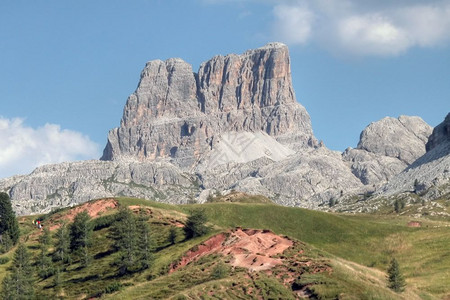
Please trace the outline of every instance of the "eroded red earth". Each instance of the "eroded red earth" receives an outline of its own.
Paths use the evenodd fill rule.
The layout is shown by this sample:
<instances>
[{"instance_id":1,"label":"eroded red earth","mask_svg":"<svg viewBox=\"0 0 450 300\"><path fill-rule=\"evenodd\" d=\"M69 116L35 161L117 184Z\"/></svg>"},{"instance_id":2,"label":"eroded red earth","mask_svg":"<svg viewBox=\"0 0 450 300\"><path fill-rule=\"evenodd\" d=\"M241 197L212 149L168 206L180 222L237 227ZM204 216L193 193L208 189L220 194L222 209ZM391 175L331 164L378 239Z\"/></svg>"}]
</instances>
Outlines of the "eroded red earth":
<instances>
[{"instance_id":1,"label":"eroded red earth","mask_svg":"<svg viewBox=\"0 0 450 300\"><path fill-rule=\"evenodd\" d=\"M118 207L118 202L114 199L103 199L91 202L87 202L81 205L74 208L70 209L68 213L60 216L52 220L53 222L58 221L63 219L66 223L72 222L77 214L83 211L87 211L87 212L91 218L95 218L100 216L104 212L111 209ZM59 228L62 225L58 223L56 224L52 224L49 228L51 231Z\"/></svg>"},{"instance_id":2,"label":"eroded red earth","mask_svg":"<svg viewBox=\"0 0 450 300\"><path fill-rule=\"evenodd\" d=\"M288 248L292 246L293 242L288 238L277 235L270 231L264 230L258 230L237 228L233 230L213 236L202 244L187 252L177 264L173 265L170 272L172 272L203 256L215 253L219 253L230 257L230 264L236 267L241 267L249 269L251 271L259 271L268 270L283 263L283 259L272 257L283 252Z\"/></svg>"}]
</instances>

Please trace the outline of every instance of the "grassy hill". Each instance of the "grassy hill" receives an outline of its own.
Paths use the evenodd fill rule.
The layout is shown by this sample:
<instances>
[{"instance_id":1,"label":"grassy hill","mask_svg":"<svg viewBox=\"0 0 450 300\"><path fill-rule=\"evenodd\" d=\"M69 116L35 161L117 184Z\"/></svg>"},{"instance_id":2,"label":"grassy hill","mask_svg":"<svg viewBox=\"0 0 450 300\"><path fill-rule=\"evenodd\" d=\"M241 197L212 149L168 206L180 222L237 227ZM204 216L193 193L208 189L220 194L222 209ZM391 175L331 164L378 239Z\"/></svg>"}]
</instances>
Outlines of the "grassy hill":
<instances>
[{"instance_id":1,"label":"grassy hill","mask_svg":"<svg viewBox=\"0 0 450 300\"><path fill-rule=\"evenodd\" d=\"M112 250L109 219L119 211L113 206L101 209L98 201L92 201L78 209L99 209L93 222L99 225L93 233L94 242L91 251L94 261L83 269L78 261L61 265L61 292L56 293L54 287L54 276L37 281L36 288L39 299L79 299L97 296L107 299L249 299L257 297L263 299L294 299L300 296L323 299L441 299L450 296L450 258L448 250L450 243L450 229L446 221L422 221L422 227L407 227L411 217L404 216L356 215L334 214L280 206L255 199L248 200L216 201L212 203L175 206L140 199L116 198L118 205L147 211L154 244L154 261L152 267L141 272L118 276L114 263L119 255ZM290 237L295 244L282 254L283 263L266 272L252 272L242 267L232 267L229 263L230 257L216 253L206 255L173 272L169 272L173 263L179 261L188 250L196 249L212 237L235 227L269 230L276 234ZM194 209L202 209L208 217L209 225L212 229L207 235L185 241L182 227L188 213ZM405 292L398 294L386 288L386 270L391 257L396 257L406 279L407 287ZM27 245L30 251L37 255L37 241L41 232L34 227L31 220L37 216L19 217L23 242ZM51 227L72 217L77 208L69 208L42 217L45 225ZM176 243L172 245L168 240L170 228L174 228L177 233ZM0 280L6 274L10 261L0 265ZM14 249L0 257L12 257Z\"/></svg>"}]
</instances>

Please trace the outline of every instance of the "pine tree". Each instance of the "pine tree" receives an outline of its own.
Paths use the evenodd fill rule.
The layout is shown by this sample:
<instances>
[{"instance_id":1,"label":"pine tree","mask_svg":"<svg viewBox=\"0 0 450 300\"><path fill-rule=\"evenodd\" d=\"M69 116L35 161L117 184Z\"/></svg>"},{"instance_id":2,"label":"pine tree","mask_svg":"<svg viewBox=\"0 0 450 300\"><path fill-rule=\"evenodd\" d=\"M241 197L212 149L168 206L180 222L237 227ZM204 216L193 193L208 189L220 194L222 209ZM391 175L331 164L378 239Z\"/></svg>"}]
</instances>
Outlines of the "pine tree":
<instances>
[{"instance_id":1,"label":"pine tree","mask_svg":"<svg viewBox=\"0 0 450 300\"><path fill-rule=\"evenodd\" d=\"M66 224L63 224L56 232L55 237L56 235L56 239L55 250L53 255L53 259L56 261L62 261L66 263L70 261L70 253L69 255L70 247L70 238L68 228Z\"/></svg>"},{"instance_id":2,"label":"pine tree","mask_svg":"<svg viewBox=\"0 0 450 300\"><path fill-rule=\"evenodd\" d=\"M398 261L394 258L390 261L390 265L388 269L388 287L396 292L400 292L404 291L404 288L406 284L404 279L400 271Z\"/></svg>"},{"instance_id":3,"label":"pine tree","mask_svg":"<svg viewBox=\"0 0 450 300\"><path fill-rule=\"evenodd\" d=\"M91 246L93 226L90 220L89 214L85 211L79 213L75 216L74 220L70 227L70 248L71 252L77 254L80 259L81 266L86 267L90 263L91 259L89 248Z\"/></svg>"},{"instance_id":4,"label":"pine tree","mask_svg":"<svg viewBox=\"0 0 450 300\"><path fill-rule=\"evenodd\" d=\"M12 241L10 236L8 232L7 231L2 234L2 238L0 250L1 253L5 253L9 251L12 247L13 245L13 241Z\"/></svg>"},{"instance_id":5,"label":"pine tree","mask_svg":"<svg viewBox=\"0 0 450 300\"><path fill-rule=\"evenodd\" d=\"M92 257L88 246L84 246L79 250L80 262L81 266L83 267L87 267L90 263L92 261Z\"/></svg>"},{"instance_id":6,"label":"pine tree","mask_svg":"<svg viewBox=\"0 0 450 300\"><path fill-rule=\"evenodd\" d=\"M209 232L209 228L205 225L207 221L207 217L204 211L199 209L192 211L186 222L186 226L184 228L185 234L187 239L188 239L204 235Z\"/></svg>"},{"instance_id":7,"label":"pine tree","mask_svg":"<svg viewBox=\"0 0 450 300\"><path fill-rule=\"evenodd\" d=\"M92 228L90 221L90 216L86 211L82 211L76 215L73 222L70 227L70 250L73 252L90 246L91 242Z\"/></svg>"},{"instance_id":8,"label":"pine tree","mask_svg":"<svg viewBox=\"0 0 450 300\"><path fill-rule=\"evenodd\" d=\"M35 261L35 264L37 268L37 273L40 278L44 279L50 277L54 272L52 263L51 259L48 255L48 248L51 242L51 235L49 230L45 227L43 234L39 238L39 245L40 251Z\"/></svg>"},{"instance_id":9,"label":"pine tree","mask_svg":"<svg viewBox=\"0 0 450 300\"><path fill-rule=\"evenodd\" d=\"M61 291L62 275L59 268L56 268L53 280L53 286L55 290L55 291L58 295Z\"/></svg>"},{"instance_id":10,"label":"pine tree","mask_svg":"<svg viewBox=\"0 0 450 300\"><path fill-rule=\"evenodd\" d=\"M138 236L137 233L136 220L131 210L127 208L121 208L119 212L118 217L116 221L112 227L112 237L115 239L114 246L119 252L120 254L119 260L117 262L120 276L133 270L135 268L137 260L137 240Z\"/></svg>"},{"instance_id":11,"label":"pine tree","mask_svg":"<svg viewBox=\"0 0 450 300\"><path fill-rule=\"evenodd\" d=\"M44 279L49 277L53 275L54 272L52 263L51 259L48 255L48 251L46 246L40 245L40 251L36 259L35 264L37 269L37 273L40 278Z\"/></svg>"},{"instance_id":12,"label":"pine tree","mask_svg":"<svg viewBox=\"0 0 450 300\"><path fill-rule=\"evenodd\" d=\"M31 264L31 260L29 252L23 244L19 244L14 254L13 263L11 268L12 272L10 275L5 277L2 283L2 299L32 299L34 294L34 290L33 286L34 282L33 269Z\"/></svg>"},{"instance_id":13,"label":"pine tree","mask_svg":"<svg viewBox=\"0 0 450 300\"><path fill-rule=\"evenodd\" d=\"M19 236L20 235L18 223L14 212L12 208L11 202L8 194L0 191L0 234L4 235L6 233L8 234L12 241L14 245L18 242Z\"/></svg>"},{"instance_id":14,"label":"pine tree","mask_svg":"<svg viewBox=\"0 0 450 300\"><path fill-rule=\"evenodd\" d=\"M137 218L136 222L137 234L137 254L139 263L139 269L147 269L150 267L153 260L152 251L153 246L150 229L148 222L147 223L148 218L141 213Z\"/></svg>"},{"instance_id":15,"label":"pine tree","mask_svg":"<svg viewBox=\"0 0 450 300\"><path fill-rule=\"evenodd\" d=\"M49 245L50 247L51 241L51 235L50 231L46 226L43 230L43 232L39 238L40 247L41 246L46 246L48 248Z\"/></svg>"},{"instance_id":16,"label":"pine tree","mask_svg":"<svg viewBox=\"0 0 450 300\"><path fill-rule=\"evenodd\" d=\"M2 289L0 294L0 298L3 299L13 300L14 299L18 299L17 294L14 288L14 283L12 277L7 275L3 280L2 283Z\"/></svg>"}]
</instances>

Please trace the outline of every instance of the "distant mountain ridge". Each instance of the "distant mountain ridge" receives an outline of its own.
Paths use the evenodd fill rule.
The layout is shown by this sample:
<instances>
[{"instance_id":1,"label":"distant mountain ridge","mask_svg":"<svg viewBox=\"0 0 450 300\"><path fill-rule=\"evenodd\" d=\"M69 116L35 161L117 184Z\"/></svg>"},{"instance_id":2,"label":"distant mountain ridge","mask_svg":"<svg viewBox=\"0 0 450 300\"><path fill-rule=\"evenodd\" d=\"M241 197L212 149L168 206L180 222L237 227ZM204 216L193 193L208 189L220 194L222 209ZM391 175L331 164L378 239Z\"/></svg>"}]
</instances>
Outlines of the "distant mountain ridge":
<instances>
[{"instance_id":1,"label":"distant mountain ridge","mask_svg":"<svg viewBox=\"0 0 450 300\"><path fill-rule=\"evenodd\" d=\"M434 199L450 193L450 112L441 124L435 127L427 142L426 147L427 150L425 154L415 161L407 168L395 177L386 185L385 185L380 193L384 195L392 195L404 192L413 191L420 194L427 199L433 200Z\"/></svg>"},{"instance_id":2,"label":"distant mountain ridge","mask_svg":"<svg viewBox=\"0 0 450 300\"><path fill-rule=\"evenodd\" d=\"M29 175L0 179L0 189L9 193L17 212L21 214L48 211L55 207L71 205L95 198L118 196L130 196L151 199L171 203L204 202L211 194L233 190L265 195L281 205L298 206L316 209L326 207L330 201L380 188L425 153L425 145L433 129L418 117L385 118L371 124L363 131L357 149L348 148L344 153L329 150L314 137L309 115L304 107L296 101L291 79L289 50L284 44L271 43L266 46L237 55L217 56L202 64L196 74L189 64L180 59L157 60L148 62L141 74L137 89L127 100L119 127L111 130L101 160L57 164L40 167ZM433 134L433 145L443 139L440 133Z\"/></svg>"}]
</instances>

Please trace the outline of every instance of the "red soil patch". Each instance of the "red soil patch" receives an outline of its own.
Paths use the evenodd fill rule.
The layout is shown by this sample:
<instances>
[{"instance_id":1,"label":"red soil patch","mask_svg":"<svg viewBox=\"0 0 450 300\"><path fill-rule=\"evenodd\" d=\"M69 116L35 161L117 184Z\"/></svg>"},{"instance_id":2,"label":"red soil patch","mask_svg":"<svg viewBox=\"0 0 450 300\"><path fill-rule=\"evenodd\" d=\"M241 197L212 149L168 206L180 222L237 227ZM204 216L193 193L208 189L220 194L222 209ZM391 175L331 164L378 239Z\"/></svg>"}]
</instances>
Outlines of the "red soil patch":
<instances>
[{"instance_id":1,"label":"red soil patch","mask_svg":"<svg viewBox=\"0 0 450 300\"><path fill-rule=\"evenodd\" d=\"M95 218L99 217L101 213L111 209L115 209L118 205L117 201L114 199L104 199L96 201L88 202L83 204L70 210L67 214L62 215L52 219L52 223L59 220L63 220L67 222L72 222L77 214L83 211L87 211L87 212L91 218ZM54 224L49 227L50 231L57 229L62 225L58 224Z\"/></svg>"},{"instance_id":2,"label":"red soil patch","mask_svg":"<svg viewBox=\"0 0 450 300\"><path fill-rule=\"evenodd\" d=\"M200 245L196 247L193 250L189 250L176 265L173 265L169 273L170 273L188 264L189 262L197 260L201 257L210 254L219 252L219 250L226 239L226 235L221 233L212 237Z\"/></svg>"},{"instance_id":3,"label":"red soil patch","mask_svg":"<svg viewBox=\"0 0 450 300\"><path fill-rule=\"evenodd\" d=\"M185 256L176 265L172 265L170 272L172 272L203 256L214 253L218 253L231 256L230 264L236 267L243 267L253 271L257 271L268 270L275 266L283 263L283 259L271 257L283 252L294 244L290 239L279 236L270 231L252 230L237 228L237 229L224 233L219 234L209 239L202 244L187 252Z\"/></svg>"},{"instance_id":4,"label":"red soil patch","mask_svg":"<svg viewBox=\"0 0 450 300\"><path fill-rule=\"evenodd\" d=\"M416 221L411 221L406 225L409 227L420 227L422 226L420 222Z\"/></svg>"}]
</instances>

